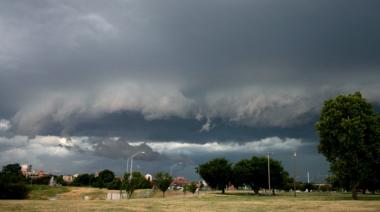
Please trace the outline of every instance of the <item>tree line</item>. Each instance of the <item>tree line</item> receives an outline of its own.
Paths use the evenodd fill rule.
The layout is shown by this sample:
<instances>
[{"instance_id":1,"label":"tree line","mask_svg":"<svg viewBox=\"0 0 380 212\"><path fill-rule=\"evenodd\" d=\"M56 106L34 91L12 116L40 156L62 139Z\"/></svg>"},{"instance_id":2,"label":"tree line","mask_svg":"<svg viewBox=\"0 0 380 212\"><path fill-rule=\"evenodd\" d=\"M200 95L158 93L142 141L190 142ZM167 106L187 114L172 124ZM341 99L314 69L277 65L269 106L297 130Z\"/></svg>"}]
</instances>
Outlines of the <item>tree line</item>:
<instances>
[{"instance_id":1,"label":"tree line","mask_svg":"<svg viewBox=\"0 0 380 212\"><path fill-rule=\"evenodd\" d=\"M224 158L217 158L198 166L196 170L199 175L204 179L211 188L221 190L224 194L226 188L231 185L237 188L249 187L253 190L255 194L258 194L260 189L264 189L269 188L268 173L268 160L265 156L261 157L254 156L249 159L244 159L239 161L233 165L229 161ZM275 194L275 189L291 190L293 183L293 179L289 177L288 172L284 170L281 162L273 159L269 159L270 180L272 193Z\"/></svg>"},{"instance_id":2,"label":"tree line","mask_svg":"<svg viewBox=\"0 0 380 212\"><path fill-rule=\"evenodd\" d=\"M127 172L120 178L116 177L114 173L107 169L98 173L97 177L93 174L88 174L86 173L78 175L73 181L71 185L74 186L88 186L100 188L104 188L118 190L125 190L127 194L128 198L131 198L134 191L138 189L150 189L154 187L162 191L164 197L165 193L169 187L172 181L172 177L168 173L160 172L156 173L155 177L153 181L146 179L144 175L140 172L136 171L131 174Z\"/></svg>"}]
</instances>

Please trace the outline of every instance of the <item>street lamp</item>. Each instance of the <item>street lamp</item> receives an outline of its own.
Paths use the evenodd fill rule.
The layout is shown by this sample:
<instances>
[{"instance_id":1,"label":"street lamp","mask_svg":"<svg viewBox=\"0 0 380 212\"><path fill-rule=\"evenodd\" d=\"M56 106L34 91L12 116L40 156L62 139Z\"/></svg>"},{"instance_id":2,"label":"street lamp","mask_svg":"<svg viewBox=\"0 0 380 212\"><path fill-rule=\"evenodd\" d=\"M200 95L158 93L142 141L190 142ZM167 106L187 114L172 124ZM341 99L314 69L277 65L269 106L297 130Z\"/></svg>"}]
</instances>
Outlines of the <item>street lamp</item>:
<instances>
[{"instance_id":1,"label":"street lamp","mask_svg":"<svg viewBox=\"0 0 380 212\"><path fill-rule=\"evenodd\" d=\"M145 152L143 151L141 152L137 152L130 157L129 159L131 164L130 167L130 173L129 180L133 179L132 178L133 164L133 158L139 154L145 154Z\"/></svg>"},{"instance_id":2,"label":"street lamp","mask_svg":"<svg viewBox=\"0 0 380 212\"><path fill-rule=\"evenodd\" d=\"M294 197L296 197L296 150L294 153L294 171L293 169L294 173L293 172L294 176L294 180L293 185L294 189L293 187L294 191Z\"/></svg>"},{"instance_id":3,"label":"street lamp","mask_svg":"<svg viewBox=\"0 0 380 212\"><path fill-rule=\"evenodd\" d=\"M174 167L178 165L182 165L182 162L177 162L179 163L176 163L171 166L170 167L170 176L172 176L172 171Z\"/></svg>"},{"instance_id":4,"label":"street lamp","mask_svg":"<svg viewBox=\"0 0 380 212\"><path fill-rule=\"evenodd\" d=\"M271 184L270 169L270 156L268 152L267 156L267 160L268 160L267 164L268 168L267 166L268 172L268 188L270 193L271 189Z\"/></svg>"},{"instance_id":5,"label":"street lamp","mask_svg":"<svg viewBox=\"0 0 380 212\"><path fill-rule=\"evenodd\" d=\"M130 158L128 158L126 164L126 172L130 171L129 170L129 164Z\"/></svg>"}]
</instances>

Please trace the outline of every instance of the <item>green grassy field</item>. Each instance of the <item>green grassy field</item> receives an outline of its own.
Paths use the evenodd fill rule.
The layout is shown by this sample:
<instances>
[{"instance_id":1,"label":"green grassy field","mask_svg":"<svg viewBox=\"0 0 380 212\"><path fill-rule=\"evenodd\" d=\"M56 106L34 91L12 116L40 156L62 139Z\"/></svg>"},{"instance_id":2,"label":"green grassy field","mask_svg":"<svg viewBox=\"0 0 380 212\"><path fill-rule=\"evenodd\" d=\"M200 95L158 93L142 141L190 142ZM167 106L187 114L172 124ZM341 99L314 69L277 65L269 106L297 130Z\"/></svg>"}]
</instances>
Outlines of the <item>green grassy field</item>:
<instances>
[{"instance_id":1,"label":"green grassy field","mask_svg":"<svg viewBox=\"0 0 380 212\"><path fill-rule=\"evenodd\" d=\"M59 194L67 192L68 192L71 190L67 187L52 187L45 185L28 185L28 188L31 190L28 196L28 199L37 200L46 200L50 198L52 198Z\"/></svg>"},{"instance_id":2,"label":"green grassy field","mask_svg":"<svg viewBox=\"0 0 380 212\"><path fill-rule=\"evenodd\" d=\"M293 197L292 193L284 193L274 196L258 196L243 192L228 192L224 195L215 192L201 193L199 196L190 194L185 195L181 192L169 192L164 200L160 195L156 195L152 198L124 200L119 201L99 200L81 200L80 197L85 194L97 193L97 195L105 195L107 191L102 189L84 188L79 188L69 187L67 193L56 193L57 200L38 200L34 199L24 200L4 200L0 201L0 211L380 211L380 195L360 195L358 201L352 201L349 193L297 193L297 198Z\"/></svg>"}]
</instances>

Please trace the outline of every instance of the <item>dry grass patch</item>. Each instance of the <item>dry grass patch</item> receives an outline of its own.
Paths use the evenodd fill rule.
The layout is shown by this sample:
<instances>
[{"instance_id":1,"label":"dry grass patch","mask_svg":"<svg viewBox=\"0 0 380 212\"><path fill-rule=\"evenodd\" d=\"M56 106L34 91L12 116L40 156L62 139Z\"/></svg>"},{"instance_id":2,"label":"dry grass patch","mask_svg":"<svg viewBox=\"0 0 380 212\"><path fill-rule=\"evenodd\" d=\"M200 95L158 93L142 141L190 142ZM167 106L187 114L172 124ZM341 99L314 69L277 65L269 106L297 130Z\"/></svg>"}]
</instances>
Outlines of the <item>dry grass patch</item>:
<instances>
[{"instance_id":1,"label":"dry grass patch","mask_svg":"<svg viewBox=\"0 0 380 212\"><path fill-rule=\"evenodd\" d=\"M160 196L149 198L125 200L118 201L96 200L85 201L83 200L57 200L53 201L33 200L9 201L0 201L0 211L203 211L284 211L379 211L380 207L380 195L374 196L368 195L366 200L353 201L351 200L345 200L350 194L319 193L299 194L296 199L290 193L285 193L275 196L259 196L238 192L226 195L222 195L217 193L210 193L198 195L187 194L185 197L182 192L169 192L168 197L164 199ZM80 190L83 192L88 192L91 190ZM65 195L72 193L68 191Z\"/></svg>"}]
</instances>

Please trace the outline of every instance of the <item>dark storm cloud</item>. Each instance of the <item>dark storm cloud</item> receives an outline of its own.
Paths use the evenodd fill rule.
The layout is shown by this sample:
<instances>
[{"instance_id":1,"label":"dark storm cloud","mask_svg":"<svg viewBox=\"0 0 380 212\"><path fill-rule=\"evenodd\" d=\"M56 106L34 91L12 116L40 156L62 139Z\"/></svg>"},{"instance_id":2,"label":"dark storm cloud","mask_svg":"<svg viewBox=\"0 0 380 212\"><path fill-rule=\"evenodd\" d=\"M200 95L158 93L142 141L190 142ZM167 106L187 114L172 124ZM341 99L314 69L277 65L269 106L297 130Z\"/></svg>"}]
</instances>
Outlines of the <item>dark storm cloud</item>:
<instances>
[{"instance_id":1,"label":"dark storm cloud","mask_svg":"<svg viewBox=\"0 0 380 212\"><path fill-rule=\"evenodd\" d=\"M176 117L188 119L203 117L199 127L212 126L212 120L220 118L232 123L245 126L283 127L302 124L310 121L309 115L318 113L322 99L341 93L361 89L373 102L379 102L379 95L373 91L379 88L374 76L378 75L380 52L377 1L358 3L354 1L322 1L314 2L294 1L281 2L275 1L195 1L188 2L168 1L153 2L139 1L93 1L90 6L84 1L40 1L32 4L28 1L3 1L1 10L0 32L2 36L0 56L0 95L4 102L1 107L3 116L12 120L17 131L23 134L36 134L57 130L62 134L69 134L75 131L82 119L105 117L115 112L128 111L140 113L148 120Z\"/></svg>"},{"instance_id":2,"label":"dark storm cloud","mask_svg":"<svg viewBox=\"0 0 380 212\"><path fill-rule=\"evenodd\" d=\"M80 136L101 137L90 145L97 153L80 152L75 146L56 145L51 149L74 158L78 168L84 169L95 164L87 162L92 160L105 166L129 154L134 147L124 140L112 141L112 137L124 137L130 140L155 141L178 141L198 143L231 141L241 143L275 136L302 139L314 145L317 140L313 127L324 99L343 93L361 90L367 99L378 106L380 102L378 76L380 72L380 26L379 1L324 0L318 1L291 0L287 1L244 1L210 0L180 1L174 0L154 1L120 0L108 1L94 0L50 1L46 0L26 1L5 0L0 2L0 136L9 140L21 135L29 136L35 142L34 151L41 147L35 139L36 135ZM6 154L28 160L22 147L12 147L8 141L2 145ZM314 146L305 149L311 162L319 160ZM41 158L50 158L55 156L44 153L31 159L36 163L43 165ZM168 158L165 166L176 160ZM230 158L238 158L239 154L232 153ZM182 160L194 160L177 155ZM149 151L148 146L137 147ZM100 158L114 158L102 162Z\"/></svg>"}]
</instances>

